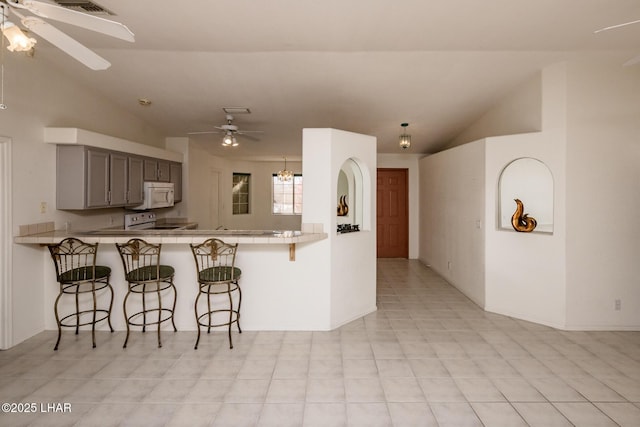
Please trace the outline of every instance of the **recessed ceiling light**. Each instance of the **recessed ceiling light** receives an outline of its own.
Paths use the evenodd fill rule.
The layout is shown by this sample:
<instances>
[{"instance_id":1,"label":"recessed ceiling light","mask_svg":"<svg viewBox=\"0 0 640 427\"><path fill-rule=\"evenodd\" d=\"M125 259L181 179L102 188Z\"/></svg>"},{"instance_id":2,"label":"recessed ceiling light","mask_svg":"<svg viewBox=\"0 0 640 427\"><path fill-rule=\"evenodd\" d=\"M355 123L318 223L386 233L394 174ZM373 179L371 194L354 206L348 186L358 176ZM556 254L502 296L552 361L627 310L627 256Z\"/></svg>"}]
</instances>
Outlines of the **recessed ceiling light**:
<instances>
[{"instance_id":1,"label":"recessed ceiling light","mask_svg":"<svg viewBox=\"0 0 640 427\"><path fill-rule=\"evenodd\" d=\"M148 99L146 98L140 98L139 97L138 102L141 106L149 106L153 103Z\"/></svg>"},{"instance_id":2,"label":"recessed ceiling light","mask_svg":"<svg viewBox=\"0 0 640 427\"><path fill-rule=\"evenodd\" d=\"M251 112L249 108L243 107L223 107L223 111L227 114L232 114L230 115L239 114L250 114Z\"/></svg>"}]
</instances>

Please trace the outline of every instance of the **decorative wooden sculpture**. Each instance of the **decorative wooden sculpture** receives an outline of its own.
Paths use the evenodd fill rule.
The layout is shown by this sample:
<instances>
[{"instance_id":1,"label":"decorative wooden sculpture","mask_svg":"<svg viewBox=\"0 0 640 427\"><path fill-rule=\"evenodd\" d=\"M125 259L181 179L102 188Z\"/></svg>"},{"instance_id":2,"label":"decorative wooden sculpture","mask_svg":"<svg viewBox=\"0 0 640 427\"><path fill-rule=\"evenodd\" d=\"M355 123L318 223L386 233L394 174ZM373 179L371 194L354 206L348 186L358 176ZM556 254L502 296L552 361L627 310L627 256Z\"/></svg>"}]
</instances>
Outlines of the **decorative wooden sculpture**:
<instances>
[{"instance_id":1,"label":"decorative wooden sculpture","mask_svg":"<svg viewBox=\"0 0 640 427\"><path fill-rule=\"evenodd\" d=\"M337 215L340 216L347 216L349 208L348 207L346 200L347 196L346 195L342 195L339 200L339 203L337 209Z\"/></svg>"},{"instance_id":2,"label":"decorative wooden sculpture","mask_svg":"<svg viewBox=\"0 0 640 427\"><path fill-rule=\"evenodd\" d=\"M522 202L518 199L514 199L517 205L516 210L513 215L511 221L513 227L515 231L522 232L530 232L534 230L537 225L537 221L533 217L529 217L528 214L524 214L524 207Z\"/></svg>"}]
</instances>

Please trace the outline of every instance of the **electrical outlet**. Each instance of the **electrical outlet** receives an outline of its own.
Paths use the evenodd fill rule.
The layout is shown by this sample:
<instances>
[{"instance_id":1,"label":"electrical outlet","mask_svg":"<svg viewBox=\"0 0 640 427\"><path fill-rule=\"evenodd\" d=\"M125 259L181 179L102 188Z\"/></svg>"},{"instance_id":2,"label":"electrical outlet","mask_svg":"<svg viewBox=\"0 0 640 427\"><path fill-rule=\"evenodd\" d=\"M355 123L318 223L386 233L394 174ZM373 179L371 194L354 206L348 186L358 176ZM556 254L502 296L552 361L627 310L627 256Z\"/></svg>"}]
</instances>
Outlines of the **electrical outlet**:
<instances>
[{"instance_id":1,"label":"electrical outlet","mask_svg":"<svg viewBox=\"0 0 640 427\"><path fill-rule=\"evenodd\" d=\"M41 214L45 214L47 211L47 202L40 202L40 212Z\"/></svg>"},{"instance_id":2,"label":"electrical outlet","mask_svg":"<svg viewBox=\"0 0 640 427\"><path fill-rule=\"evenodd\" d=\"M621 309L621 299L615 299L614 304L614 306L616 311L620 311Z\"/></svg>"}]
</instances>

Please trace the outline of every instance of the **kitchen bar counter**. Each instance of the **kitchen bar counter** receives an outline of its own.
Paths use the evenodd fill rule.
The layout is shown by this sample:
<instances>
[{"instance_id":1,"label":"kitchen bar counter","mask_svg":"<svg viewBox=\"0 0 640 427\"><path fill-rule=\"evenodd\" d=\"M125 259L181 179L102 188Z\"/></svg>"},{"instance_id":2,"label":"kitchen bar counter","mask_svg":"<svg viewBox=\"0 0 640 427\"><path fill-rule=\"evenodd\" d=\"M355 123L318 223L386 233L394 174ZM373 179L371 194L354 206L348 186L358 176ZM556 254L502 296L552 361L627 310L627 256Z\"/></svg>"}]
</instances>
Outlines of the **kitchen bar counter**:
<instances>
[{"instance_id":1,"label":"kitchen bar counter","mask_svg":"<svg viewBox=\"0 0 640 427\"><path fill-rule=\"evenodd\" d=\"M242 289L242 330L326 330L331 328L329 320L330 310L327 299L331 289L331 282L327 267L331 264L325 253L330 239L318 224L303 224L302 231L242 230L137 230L105 229L84 231L60 230L36 233L14 237L15 243L42 247L73 236L86 242L99 242L98 263L109 266L112 270L110 281L115 294L111 319L115 330L126 330L122 308L127 286L120 257L114 243L125 242L132 238L141 238L149 242L162 243L162 263L176 268L174 282L178 290L175 321L179 331L196 330L193 306L198 293L198 286L192 252L189 248L188 243L201 243L208 238L216 237L227 242L239 243L236 265L243 270L240 282ZM42 251L43 285L43 302L45 310L45 330L56 330L56 324L53 309L59 288L48 252L45 247ZM72 298L62 300L60 311L72 311L74 302ZM99 304L108 304L108 293L99 294ZM99 330L107 330L109 326L99 325ZM167 331L171 329L162 325Z\"/></svg>"},{"instance_id":2,"label":"kitchen bar counter","mask_svg":"<svg viewBox=\"0 0 640 427\"><path fill-rule=\"evenodd\" d=\"M178 244L200 243L210 237L216 237L228 243L251 244L290 244L310 242L326 239L327 233L317 232L285 231L265 230L134 230L112 229L101 229L99 230L77 231L58 230L47 232L15 237L13 242L23 244L47 244L58 243L68 237L76 237L89 243L123 243L132 238L141 238L151 243Z\"/></svg>"}]
</instances>

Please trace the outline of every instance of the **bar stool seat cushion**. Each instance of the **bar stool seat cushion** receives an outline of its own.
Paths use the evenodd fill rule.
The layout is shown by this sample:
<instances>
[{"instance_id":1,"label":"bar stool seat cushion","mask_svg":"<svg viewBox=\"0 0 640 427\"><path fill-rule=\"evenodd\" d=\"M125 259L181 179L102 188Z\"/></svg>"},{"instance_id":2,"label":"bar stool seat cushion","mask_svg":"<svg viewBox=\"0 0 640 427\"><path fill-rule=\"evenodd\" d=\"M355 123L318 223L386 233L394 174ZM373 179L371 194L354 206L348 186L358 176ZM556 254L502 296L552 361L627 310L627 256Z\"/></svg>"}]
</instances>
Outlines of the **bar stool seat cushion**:
<instances>
[{"instance_id":1,"label":"bar stool seat cushion","mask_svg":"<svg viewBox=\"0 0 640 427\"><path fill-rule=\"evenodd\" d=\"M111 272L111 268L106 266L101 266L95 265L95 279L93 276L93 271L94 271L92 266L85 266L72 269L64 272L60 275L59 280L64 283L80 281L85 280L103 279L108 277Z\"/></svg>"},{"instance_id":2,"label":"bar stool seat cushion","mask_svg":"<svg viewBox=\"0 0 640 427\"><path fill-rule=\"evenodd\" d=\"M233 276L232 273L232 267L228 266L218 266L204 269L198 273L198 280L204 282L216 282L229 281L233 279L234 281L239 279L241 275L241 269L233 266Z\"/></svg>"},{"instance_id":3,"label":"bar stool seat cushion","mask_svg":"<svg viewBox=\"0 0 640 427\"><path fill-rule=\"evenodd\" d=\"M160 265L159 269L154 265L150 265L135 269L128 273L126 276L127 281L131 282L146 281L150 281L170 279L174 275L175 271L172 266L164 265ZM158 269L160 277L157 276Z\"/></svg>"}]
</instances>

